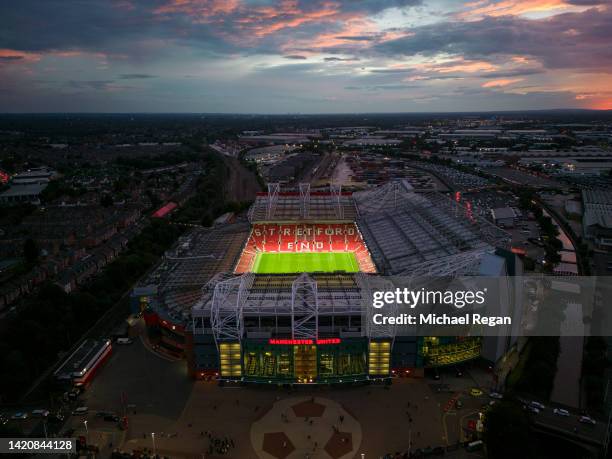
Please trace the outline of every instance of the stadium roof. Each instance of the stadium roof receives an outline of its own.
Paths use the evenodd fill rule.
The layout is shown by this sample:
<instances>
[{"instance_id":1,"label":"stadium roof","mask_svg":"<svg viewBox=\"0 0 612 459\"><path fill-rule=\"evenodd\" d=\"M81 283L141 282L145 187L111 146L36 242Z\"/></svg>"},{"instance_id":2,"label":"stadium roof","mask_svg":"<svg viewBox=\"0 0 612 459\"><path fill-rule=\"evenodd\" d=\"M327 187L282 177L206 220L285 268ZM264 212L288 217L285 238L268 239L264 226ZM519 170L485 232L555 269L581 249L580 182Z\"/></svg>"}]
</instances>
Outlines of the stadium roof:
<instances>
[{"instance_id":1,"label":"stadium roof","mask_svg":"<svg viewBox=\"0 0 612 459\"><path fill-rule=\"evenodd\" d=\"M201 298L201 289L208 281L220 272L230 271L240 255L243 246L249 232L249 225L244 222L210 229L204 228L198 228L181 237L178 242L171 250L167 252L163 261L149 276L140 283L140 287L154 285L158 285L157 291L150 306L163 316L172 321L183 323L189 319L191 307ZM133 294L138 296L138 286Z\"/></svg>"},{"instance_id":2,"label":"stadium roof","mask_svg":"<svg viewBox=\"0 0 612 459\"><path fill-rule=\"evenodd\" d=\"M249 213L249 218L252 223L276 221L335 221L342 220L355 221L357 214L355 205L350 193L342 192L339 187L331 187L329 191L311 191L308 184L300 184L300 191L280 191L279 184L269 184L268 192L258 193Z\"/></svg>"},{"instance_id":3,"label":"stadium roof","mask_svg":"<svg viewBox=\"0 0 612 459\"><path fill-rule=\"evenodd\" d=\"M379 272L386 275L454 275L476 273L484 255L509 244L509 234L477 216L472 209L454 201L439 192L417 193L405 182L397 181L352 195L333 188L328 192L311 192L307 185L296 192L282 192L273 185L268 193L259 194L249 213L251 223L270 221L323 221L343 220L356 221ZM317 310L331 315L360 313L364 301L373 285L390 281L382 276L364 274L256 275L249 273L237 276L231 273L240 256L250 231L250 223L242 222L208 229L196 229L180 239L179 243L167 253L163 262L141 285L159 285L152 307L170 320L186 323L194 316L215 315L224 325L215 329L236 329L237 314L292 314L296 305L316 304ZM296 295L311 295L308 301L296 301ZM301 312L306 318L311 312Z\"/></svg>"},{"instance_id":4,"label":"stadium roof","mask_svg":"<svg viewBox=\"0 0 612 459\"><path fill-rule=\"evenodd\" d=\"M391 182L371 191L358 193L354 195L360 217L357 221L367 246L380 272L384 274L409 274L414 271L422 271L424 266L435 271L436 266L453 265L470 257L477 258L484 253L493 251L495 247L507 246L510 235L487 221L476 216L472 209L454 201L439 193L415 193L403 182Z\"/></svg>"}]
</instances>

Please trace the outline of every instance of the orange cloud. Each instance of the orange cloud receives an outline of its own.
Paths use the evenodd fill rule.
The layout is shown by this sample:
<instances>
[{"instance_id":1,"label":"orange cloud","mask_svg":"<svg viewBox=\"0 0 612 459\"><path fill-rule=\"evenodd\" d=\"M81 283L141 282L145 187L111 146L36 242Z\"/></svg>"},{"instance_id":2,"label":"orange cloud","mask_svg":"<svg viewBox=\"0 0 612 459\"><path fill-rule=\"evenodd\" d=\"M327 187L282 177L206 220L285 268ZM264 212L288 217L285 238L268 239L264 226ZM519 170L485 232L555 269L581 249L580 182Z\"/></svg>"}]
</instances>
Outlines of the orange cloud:
<instances>
[{"instance_id":1,"label":"orange cloud","mask_svg":"<svg viewBox=\"0 0 612 459\"><path fill-rule=\"evenodd\" d=\"M308 12L303 12L298 9L283 10L281 7L280 13L275 16L268 16L273 21L269 24L264 24L258 25L252 28L253 32L258 37L263 37L269 35L286 28L294 28L306 23L317 22L323 22L332 18L335 20L339 11L335 8L333 4L326 4L319 10ZM268 15L270 15L271 11L267 11ZM294 6L290 4L287 6L291 7Z\"/></svg>"},{"instance_id":2,"label":"orange cloud","mask_svg":"<svg viewBox=\"0 0 612 459\"><path fill-rule=\"evenodd\" d=\"M504 87L514 83L519 82L525 80L522 78L516 78L512 79L502 79L492 80L482 84L483 88Z\"/></svg>"},{"instance_id":3,"label":"orange cloud","mask_svg":"<svg viewBox=\"0 0 612 459\"><path fill-rule=\"evenodd\" d=\"M41 60L41 55L37 53L33 53L20 51L9 49L0 49L0 62L7 62L11 61L20 62L35 62Z\"/></svg>"},{"instance_id":4,"label":"orange cloud","mask_svg":"<svg viewBox=\"0 0 612 459\"><path fill-rule=\"evenodd\" d=\"M609 99L601 99L597 101L596 101L592 104L590 104L588 108L599 110L612 110L612 98L607 98Z\"/></svg>"},{"instance_id":5,"label":"orange cloud","mask_svg":"<svg viewBox=\"0 0 612 459\"><path fill-rule=\"evenodd\" d=\"M463 59L459 61L454 61L450 62L446 65L443 63L438 66L432 69L441 73L462 72L467 73L486 72L490 72L495 71L498 67L490 62L482 61L468 61Z\"/></svg>"},{"instance_id":6,"label":"orange cloud","mask_svg":"<svg viewBox=\"0 0 612 459\"><path fill-rule=\"evenodd\" d=\"M186 14L195 18L203 19L222 14L227 14L237 9L240 3L239 0L207 0L203 1L199 0L171 0L168 4L161 6L154 10L154 13L162 15L164 14L181 13Z\"/></svg>"}]
</instances>

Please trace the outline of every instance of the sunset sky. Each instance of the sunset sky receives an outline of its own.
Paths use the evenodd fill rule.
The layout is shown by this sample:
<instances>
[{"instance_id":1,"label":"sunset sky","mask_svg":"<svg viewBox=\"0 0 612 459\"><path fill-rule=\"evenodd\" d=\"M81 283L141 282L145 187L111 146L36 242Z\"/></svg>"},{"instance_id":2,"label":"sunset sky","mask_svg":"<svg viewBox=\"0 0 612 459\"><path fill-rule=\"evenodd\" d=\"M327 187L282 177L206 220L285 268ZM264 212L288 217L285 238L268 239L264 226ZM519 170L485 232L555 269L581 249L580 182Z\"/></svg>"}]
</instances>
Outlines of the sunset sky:
<instances>
[{"instance_id":1,"label":"sunset sky","mask_svg":"<svg viewBox=\"0 0 612 459\"><path fill-rule=\"evenodd\" d=\"M612 2L608 0L255 0L23 0L0 2L0 112L189 112L298 113L467 111L566 108L612 109Z\"/></svg>"}]
</instances>

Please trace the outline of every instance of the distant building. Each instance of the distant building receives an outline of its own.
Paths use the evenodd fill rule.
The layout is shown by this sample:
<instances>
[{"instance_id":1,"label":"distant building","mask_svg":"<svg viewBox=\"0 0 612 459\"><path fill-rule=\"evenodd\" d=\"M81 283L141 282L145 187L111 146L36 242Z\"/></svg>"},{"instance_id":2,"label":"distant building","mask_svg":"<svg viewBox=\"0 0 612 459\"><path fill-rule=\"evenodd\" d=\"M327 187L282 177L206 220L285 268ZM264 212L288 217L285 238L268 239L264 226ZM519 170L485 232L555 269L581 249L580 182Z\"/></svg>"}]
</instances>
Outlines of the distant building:
<instances>
[{"instance_id":1,"label":"distant building","mask_svg":"<svg viewBox=\"0 0 612 459\"><path fill-rule=\"evenodd\" d=\"M47 167L37 167L39 168L34 168L16 175L12 178L11 183L15 185L42 184L46 184L53 179L57 175L56 171Z\"/></svg>"},{"instance_id":2,"label":"distant building","mask_svg":"<svg viewBox=\"0 0 612 459\"><path fill-rule=\"evenodd\" d=\"M582 206L580 202L575 200L567 200L564 205L565 211L567 215L571 217L574 216L581 216L582 214Z\"/></svg>"},{"instance_id":3,"label":"distant building","mask_svg":"<svg viewBox=\"0 0 612 459\"><path fill-rule=\"evenodd\" d=\"M346 141L343 144L343 146L394 146L401 144L403 140L386 138L370 137L366 137L364 138L359 138Z\"/></svg>"},{"instance_id":4,"label":"distant building","mask_svg":"<svg viewBox=\"0 0 612 459\"><path fill-rule=\"evenodd\" d=\"M0 203L9 205L28 202L34 204L40 204L40 195L47 186L47 183L31 183L27 184L12 185L9 189L1 193L0 194Z\"/></svg>"},{"instance_id":5,"label":"distant building","mask_svg":"<svg viewBox=\"0 0 612 459\"><path fill-rule=\"evenodd\" d=\"M592 190L582 190L583 208L583 229L585 238L591 240L599 249L612 250L612 191Z\"/></svg>"},{"instance_id":6,"label":"distant building","mask_svg":"<svg viewBox=\"0 0 612 459\"><path fill-rule=\"evenodd\" d=\"M493 220L496 225L504 227L513 227L515 218L517 217L516 213L514 209L510 207L505 207L501 208L491 209L491 215Z\"/></svg>"}]
</instances>

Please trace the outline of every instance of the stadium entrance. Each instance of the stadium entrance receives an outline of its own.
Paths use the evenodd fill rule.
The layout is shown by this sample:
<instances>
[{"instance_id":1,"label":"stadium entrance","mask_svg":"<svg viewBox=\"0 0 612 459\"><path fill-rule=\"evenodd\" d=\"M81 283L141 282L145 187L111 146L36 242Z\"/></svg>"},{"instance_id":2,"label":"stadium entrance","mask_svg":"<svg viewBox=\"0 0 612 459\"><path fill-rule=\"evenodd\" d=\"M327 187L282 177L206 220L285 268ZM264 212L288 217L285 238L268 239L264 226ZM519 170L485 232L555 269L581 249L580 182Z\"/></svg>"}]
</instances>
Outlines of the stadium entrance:
<instances>
[{"instance_id":1,"label":"stadium entrance","mask_svg":"<svg viewBox=\"0 0 612 459\"><path fill-rule=\"evenodd\" d=\"M296 345L294 348L295 374L298 383L311 383L315 381L317 374L317 349L315 345Z\"/></svg>"},{"instance_id":2,"label":"stadium entrance","mask_svg":"<svg viewBox=\"0 0 612 459\"><path fill-rule=\"evenodd\" d=\"M361 338L328 338L314 340L308 339L277 339L261 340L247 339L242 342L243 370L240 379L245 382L280 384L343 383L365 381L374 375L385 377L389 375L388 352L386 362L380 363L381 356L376 353L374 371L368 371L368 359L373 349L368 350L368 340ZM229 377L238 375L225 375L222 370L221 378Z\"/></svg>"}]
</instances>

